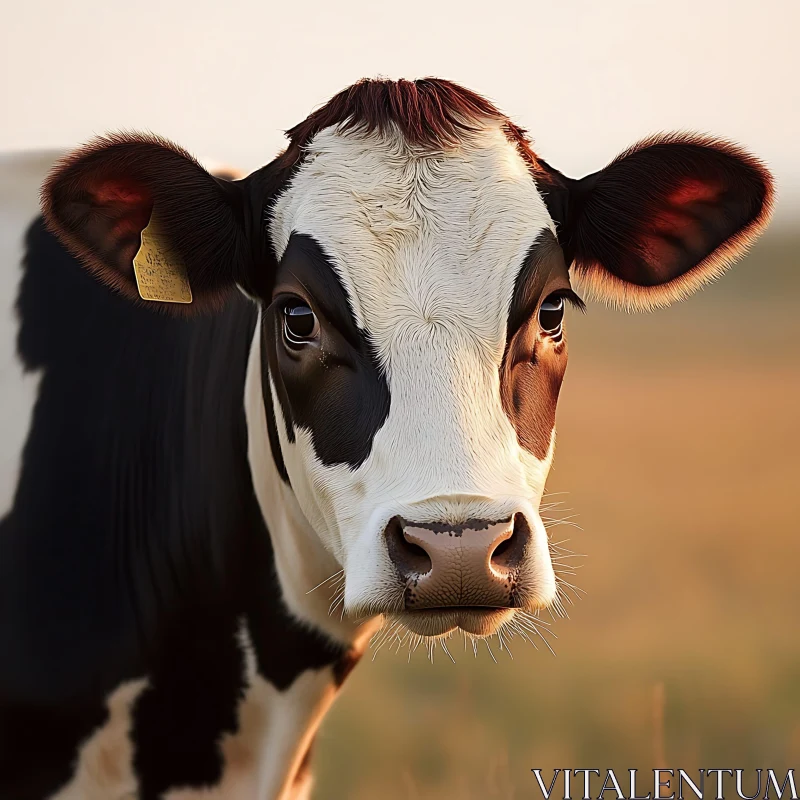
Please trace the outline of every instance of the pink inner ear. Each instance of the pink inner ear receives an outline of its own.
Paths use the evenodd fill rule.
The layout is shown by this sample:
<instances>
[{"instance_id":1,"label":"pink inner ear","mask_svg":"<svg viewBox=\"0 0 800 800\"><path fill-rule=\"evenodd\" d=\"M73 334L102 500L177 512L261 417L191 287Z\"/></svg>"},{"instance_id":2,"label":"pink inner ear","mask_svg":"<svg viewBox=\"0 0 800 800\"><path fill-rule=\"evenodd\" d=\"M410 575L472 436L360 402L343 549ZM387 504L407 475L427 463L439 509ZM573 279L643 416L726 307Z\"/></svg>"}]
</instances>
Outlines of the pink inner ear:
<instances>
[{"instance_id":1,"label":"pink inner ear","mask_svg":"<svg viewBox=\"0 0 800 800\"><path fill-rule=\"evenodd\" d=\"M153 203L151 194L135 183L128 183L117 180L105 180L90 189L93 206L99 209L107 219L111 221L111 235L121 239L134 235L138 236L148 224L152 210Z\"/></svg>"},{"instance_id":2,"label":"pink inner ear","mask_svg":"<svg viewBox=\"0 0 800 800\"><path fill-rule=\"evenodd\" d=\"M700 223L704 216L704 208L712 207L720 202L721 186L693 179L683 179L667 196L663 207L655 209L649 225L642 231L641 239L642 249L646 253L650 267L659 277L660 281L666 281L674 277L675 269L674 259L680 255L675 252L675 239L680 239L683 248L692 252L702 252L707 245L706 236Z\"/></svg>"},{"instance_id":3,"label":"pink inner ear","mask_svg":"<svg viewBox=\"0 0 800 800\"><path fill-rule=\"evenodd\" d=\"M118 203L136 206L145 204L147 201L143 192L135 186L121 183L117 181L107 181L98 185L92 192L96 203L99 205L114 204Z\"/></svg>"},{"instance_id":4,"label":"pink inner ear","mask_svg":"<svg viewBox=\"0 0 800 800\"><path fill-rule=\"evenodd\" d=\"M677 206L683 206L698 203L717 204L720 194L720 186L687 178L684 178L673 191L669 194L667 199L668 205Z\"/></svg>"}]
</instances>

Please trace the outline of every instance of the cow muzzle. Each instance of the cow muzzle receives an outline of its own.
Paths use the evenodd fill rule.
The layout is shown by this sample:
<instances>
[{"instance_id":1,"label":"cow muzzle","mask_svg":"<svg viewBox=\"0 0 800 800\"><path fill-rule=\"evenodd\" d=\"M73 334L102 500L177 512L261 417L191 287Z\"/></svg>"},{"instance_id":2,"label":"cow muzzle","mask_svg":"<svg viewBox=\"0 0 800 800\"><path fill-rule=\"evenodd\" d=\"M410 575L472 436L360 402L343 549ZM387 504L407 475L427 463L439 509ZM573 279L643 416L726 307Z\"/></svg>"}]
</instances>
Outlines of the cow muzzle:
<instances>
[{"instance_id":1,"label":"cow muzzle","mask_svg":"<svg viewBox=\"0 0 800 800\"><path fill-rule=\"evenodd\" d=\"M483 633L485 628L494 626L495 618L505 616L501 611L518 607L517 586L520 569L532 534L523 514L517 513L504 520L469 520L461 524L415 522L395 517L388 524L385 533L389 555L404 586L404 617L417 620L413 627L425 633L432 629L461 627L475 633Z\"/></svg>"}]
</instances>

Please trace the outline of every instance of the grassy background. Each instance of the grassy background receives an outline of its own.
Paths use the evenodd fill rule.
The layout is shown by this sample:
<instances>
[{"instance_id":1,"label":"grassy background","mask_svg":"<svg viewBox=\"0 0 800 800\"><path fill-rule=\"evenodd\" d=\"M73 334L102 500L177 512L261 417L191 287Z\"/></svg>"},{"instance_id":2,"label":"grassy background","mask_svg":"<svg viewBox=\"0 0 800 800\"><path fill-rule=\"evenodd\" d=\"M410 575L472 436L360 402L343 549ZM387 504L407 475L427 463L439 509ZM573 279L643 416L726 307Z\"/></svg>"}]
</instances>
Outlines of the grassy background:
<instances>
[{"instance_id":1,"label":"grassy background","mask_svg":"<svg viewBox=\"0 0 800 800\"><path fill-rule=\"evenodd\" d=\"M785 231L773 231L723 280L680 305L649 315L628 316L591 304L587 316L569 318L570 362L559 407L557 456L548 486L583 530L563 525L552 528L553 538L586 555L574 581L587 595L570 608L570 619L554 622L556 657L516 638L512 643L513 660L493 642L497 665L484 647L476 658L454 640L455 666L439 648L432 665L421 650L411 660L384 647L373 662L367 656L351 678L317 739L316 800L423 800L481 800L541 797L530 769L581 768L800 767L800 465L800 269L800 240Z\"/></svg>"}]
</instances>

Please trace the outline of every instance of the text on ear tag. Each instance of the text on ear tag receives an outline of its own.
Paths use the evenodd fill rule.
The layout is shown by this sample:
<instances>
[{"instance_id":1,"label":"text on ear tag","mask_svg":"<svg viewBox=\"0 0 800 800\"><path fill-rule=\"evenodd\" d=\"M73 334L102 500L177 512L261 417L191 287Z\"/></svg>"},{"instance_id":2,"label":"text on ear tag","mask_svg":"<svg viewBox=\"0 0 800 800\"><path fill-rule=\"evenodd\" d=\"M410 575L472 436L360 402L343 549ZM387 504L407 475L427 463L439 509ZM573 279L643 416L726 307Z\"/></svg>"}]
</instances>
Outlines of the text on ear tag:
<instances>
[{"instance_id":1,"label":"text on ear tag","mask_svg":"<svg viewBox=\"0 0 800 800\"><path fill-rule=\"evenodd\" d=\"M141 246L133 260L134 271L139 293L143 299L151 301L181 303L191 303L193 298L185 266L182 262L170 249L165 239L159 232L152 218L141 234Z\"/></svg>"}]
</instances>

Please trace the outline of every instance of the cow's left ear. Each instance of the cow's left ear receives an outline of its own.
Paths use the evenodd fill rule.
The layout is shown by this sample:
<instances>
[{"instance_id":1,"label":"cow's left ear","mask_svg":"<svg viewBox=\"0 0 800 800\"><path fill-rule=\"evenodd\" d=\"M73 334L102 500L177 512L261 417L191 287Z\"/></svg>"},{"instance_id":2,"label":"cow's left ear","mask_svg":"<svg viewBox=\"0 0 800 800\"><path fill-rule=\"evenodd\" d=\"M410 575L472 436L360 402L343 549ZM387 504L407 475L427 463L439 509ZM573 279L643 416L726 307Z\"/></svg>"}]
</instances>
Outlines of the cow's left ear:
<instances>
[{"instance_id":1,"label":"cow's left ear","mask_svg":"<svg viewBox=\"0 0 800 800\"><path fill-rule=\"evenodd\" d=\"M674 134L647 139L624 152L603 170L579 180L568 179L544 163L551 186L545 200L558 228L559 240L578 280L589 288L590 293L611 304L630 309L651 309L680 299L721 274L753 242L768 223L773 201L773 180L764 164L734 144L706 137Z\"/></svg>"},{"instance_id":2,"label":"cow's left ear","mask_svg":"<svg viewBox=\"0 0 800 800\"><path fill-rule=\"evenodd\" d=\"M247 236L247 198L242 182L232 182L214 177L184 150L155 136L119 135L101 138L57 163L42 188L42 207L47 224L57 237L103 282L136 302L155 294L151 299L164 300L152 306L177 313L187 313L219 307L235 284L246 285L253 251Z\"/></svg>"}]
</instances>

